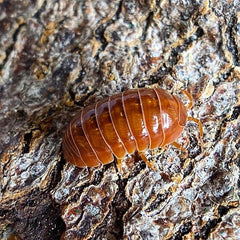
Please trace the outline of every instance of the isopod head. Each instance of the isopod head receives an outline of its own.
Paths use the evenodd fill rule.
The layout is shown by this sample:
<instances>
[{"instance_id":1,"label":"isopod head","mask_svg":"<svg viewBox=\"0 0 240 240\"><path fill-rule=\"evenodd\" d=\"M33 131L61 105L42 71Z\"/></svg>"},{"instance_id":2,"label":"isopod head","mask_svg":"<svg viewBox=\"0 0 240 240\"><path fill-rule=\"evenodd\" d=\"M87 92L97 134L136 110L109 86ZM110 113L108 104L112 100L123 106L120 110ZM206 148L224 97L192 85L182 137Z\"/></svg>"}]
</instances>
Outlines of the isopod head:
<instances>
[{"instance_id":1,"label":"isopod head","mask_svg":"<svg viewBox=\"0 0 240 240\"><path fill-rule=\"evenodd\" d=\"M161 104L161 114L162 122L161 126L164 133L164 138L161 145L158 147L163 147L175 141L180 135L187 121L187 110L183 103L179 100L179 98L170 94L166 91L162 89L158 88L156 91L158 95L159 101Z\"/></svg>"}]
</instances>

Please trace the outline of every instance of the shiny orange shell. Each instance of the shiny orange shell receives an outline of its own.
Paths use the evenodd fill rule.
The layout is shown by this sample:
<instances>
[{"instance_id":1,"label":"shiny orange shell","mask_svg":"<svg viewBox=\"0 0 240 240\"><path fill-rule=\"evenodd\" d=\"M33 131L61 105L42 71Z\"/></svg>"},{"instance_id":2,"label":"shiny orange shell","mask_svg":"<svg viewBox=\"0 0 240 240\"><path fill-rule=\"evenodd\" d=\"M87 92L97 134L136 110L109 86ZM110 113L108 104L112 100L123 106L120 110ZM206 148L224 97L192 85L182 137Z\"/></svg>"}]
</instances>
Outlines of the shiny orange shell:
<instances>
[{"instance_id":1,"label":"shiny orange shell","mask_svg":"<svg viewBox=\"0 0 240 240\"><path fill-rule=\"evenodd\" d=\"M148 149L153 149L158 147L162 147L174 141L180 135L187 120L186 108L180 100L163 89L157 88L152 89L148 88L134 89L125 91L119 94L113 95L85 108L77 114L68 127L63 138L62 147L64 156L66 160L79 167L94 167L100 164L106 164L110 163L114 160L114 156L119 159L125 158L126 154L131 154L136 151L143 152Z\"/></svg>"}]
</instances>

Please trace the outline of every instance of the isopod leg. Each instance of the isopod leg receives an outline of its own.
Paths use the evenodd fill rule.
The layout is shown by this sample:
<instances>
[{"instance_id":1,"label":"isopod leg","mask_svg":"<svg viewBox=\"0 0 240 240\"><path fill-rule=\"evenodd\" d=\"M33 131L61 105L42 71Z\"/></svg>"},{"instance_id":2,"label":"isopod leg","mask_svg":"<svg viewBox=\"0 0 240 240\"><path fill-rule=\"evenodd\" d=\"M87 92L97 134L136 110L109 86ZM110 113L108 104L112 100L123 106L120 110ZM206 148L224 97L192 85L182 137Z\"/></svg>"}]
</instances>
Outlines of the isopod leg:
<instances>
[{"instance_id":1,"label":"isopod leg","mask_svg":"<svg viewBox=\"0 0 240 240\"><path fill-rule=\"evenodd\" d=\"M122 164L121 160L123 159L117 158L117 169L120 170L121 174L123 172L122 168Z\"/></svg>"},{"instance_id":2,"label":"isopod leg","mask_svg":"<svg viewBox=\"0 0 240 240\"><path fill-rule=\"evenodd\" d=\"M189 104L185 107L188 109L192 109L191 108L193 104L193 100L191 95L188 91L184 90L181 91L187 96L189 100Z\"/></svg>"},{"instance_id":3,"label":"isopod leg","mask_svg":"<svg viewBox=\"0 0 240 240\"><path fill-rule=\"evenodd\" d=\"M139 155L149 168L150 168L155 171L156 171L155 165L154 167L153 164L152 165L146 157L144 153L145 152L138 152Z\"/></svg>"},{"instance_id":4,"label":"isopod leg","mask_svg":"<svg viewBox=\"0 0 240 240\"><path fill-rule=\"evenodd\" d=\"M199 128L199 135L201 144L201 148L203 145L203 140L202 142L203 134L203 128L202 124L199 119L194 118L189 116L188 119L188 121L192 121L198 124Z\"/></svg>"},{"instance_id":5,"label":"isopod leg","mask_svg":"<svg viewBox=\"0 0 240 240\"><path fill-rule=\"evenodd\" d=\"M184 152L187 152L187 150L180 145L180 144L176 142L173 142L170 144Z\"/></svg>"}]
</instances>

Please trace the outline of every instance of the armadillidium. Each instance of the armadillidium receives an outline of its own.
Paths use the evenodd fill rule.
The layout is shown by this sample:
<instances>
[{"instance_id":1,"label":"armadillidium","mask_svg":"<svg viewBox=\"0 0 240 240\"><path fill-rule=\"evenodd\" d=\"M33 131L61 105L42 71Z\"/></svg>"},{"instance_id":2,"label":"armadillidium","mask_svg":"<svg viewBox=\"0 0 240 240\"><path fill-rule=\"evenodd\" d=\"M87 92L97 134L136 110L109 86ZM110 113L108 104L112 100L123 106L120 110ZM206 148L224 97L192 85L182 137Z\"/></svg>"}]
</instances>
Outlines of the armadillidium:
<instances>
[{"instance_id":1,"label":"armadillidium","mask_svg":"<svg viewBox=\"0 0 240 240\"><path fill-rule=\"evenodd\" d=\"M131 154L137 151L140 153L150 149L161 147L173 142L181 133L187 120L187 109L177 97L170 94L165 90L158 88L143 88L141 89L132 89L103 99L85 108L76 115L71 122L64 135L62 145L63 153L66 160L79 167L94 167L100 164L106 164L110 163L114 160L114 156L118 159L124 158L127 154Z\"/></svg>"}]
</instances>

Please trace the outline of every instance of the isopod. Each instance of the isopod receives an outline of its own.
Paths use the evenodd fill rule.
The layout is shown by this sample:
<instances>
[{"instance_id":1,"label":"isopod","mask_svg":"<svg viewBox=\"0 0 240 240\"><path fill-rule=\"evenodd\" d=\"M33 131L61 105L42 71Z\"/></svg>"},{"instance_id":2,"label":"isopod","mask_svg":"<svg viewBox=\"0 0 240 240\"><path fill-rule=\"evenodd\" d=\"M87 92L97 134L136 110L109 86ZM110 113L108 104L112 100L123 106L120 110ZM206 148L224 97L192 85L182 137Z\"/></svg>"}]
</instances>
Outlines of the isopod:
<instances>
[{"instance_id":1,"label":"isopod","mask_svg":"<svg viewBox=\"0 0 240 240\"><path fill-rule=\"evenodd\" d=\"M127 154L131 154L137 151L141 154L148 149L152 149L162 147L175 141L181 133L187 120L187 109L178 97L171 95L165 90L158 88L142 88L140 89L132 89L103 99L85 108L76 115L71 122L68 127L63 138L62 147L64 156L66 160L79 167L95 167L101 164L106 164L111 163L114 159L114 155L119 160L123 159ZM190 118L198 123L195 119Z\"/></svg>"}]
</instances>

